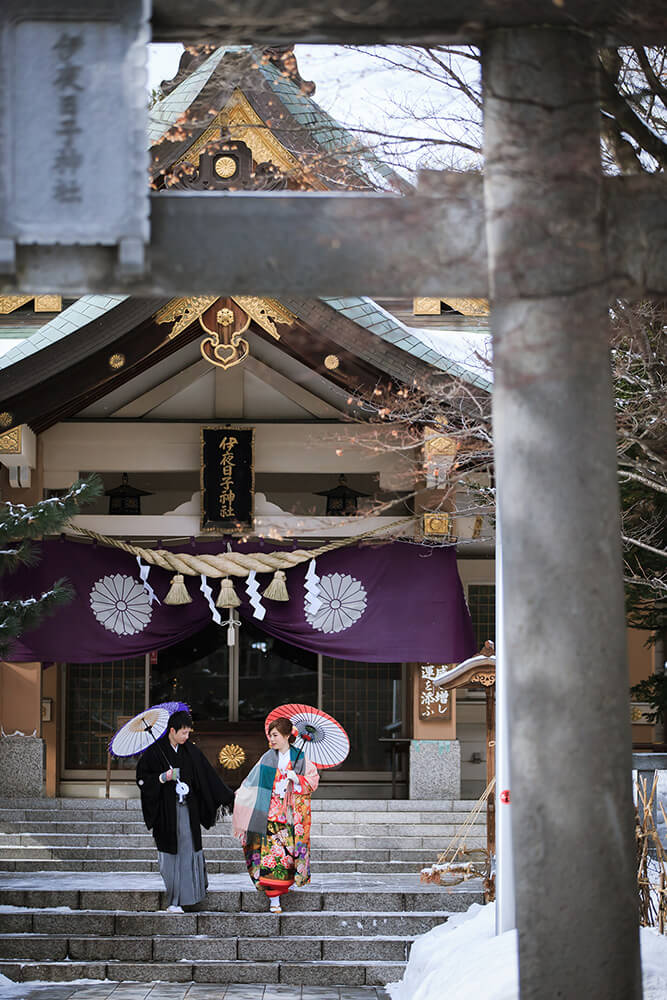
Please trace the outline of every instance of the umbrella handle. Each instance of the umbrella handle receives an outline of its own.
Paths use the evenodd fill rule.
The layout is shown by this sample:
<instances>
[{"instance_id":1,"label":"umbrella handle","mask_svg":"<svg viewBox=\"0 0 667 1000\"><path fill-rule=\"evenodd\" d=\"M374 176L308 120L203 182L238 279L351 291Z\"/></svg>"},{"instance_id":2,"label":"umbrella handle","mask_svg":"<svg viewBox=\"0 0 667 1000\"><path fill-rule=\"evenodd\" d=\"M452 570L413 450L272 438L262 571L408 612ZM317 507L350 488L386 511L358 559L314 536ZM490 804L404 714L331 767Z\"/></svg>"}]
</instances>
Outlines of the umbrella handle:
<instances>
[{"instance_id":1,"label":"umbrella handle","mask_svg":"<svg viewBox=\"0 0 667 1000\"><path fill-rule=\"evenodd\" d=\"M294 762L294 769L296 769L296 766L299 760L300 755L302 754L305 743L305 741L304 737L300 737L301 741L301 746L298 751L297 756Z\"/></svg>"},{"instance_id":2,"label":"umbrella handle","mask_svg":"<svg viewBox=\"0 0 667 1000\"><path fill-rule=\"evenodd\" d=\"M153 729L152 725L147 724L144 718L142 716L142 721L144 724L145 731L149 733L153 739L156 745L158 745L158 741L153 733ZM161 748L159 748L162 755L168 766L168 769L172 767L171 763L164 752Z\"/></svg>"}]
</instances>

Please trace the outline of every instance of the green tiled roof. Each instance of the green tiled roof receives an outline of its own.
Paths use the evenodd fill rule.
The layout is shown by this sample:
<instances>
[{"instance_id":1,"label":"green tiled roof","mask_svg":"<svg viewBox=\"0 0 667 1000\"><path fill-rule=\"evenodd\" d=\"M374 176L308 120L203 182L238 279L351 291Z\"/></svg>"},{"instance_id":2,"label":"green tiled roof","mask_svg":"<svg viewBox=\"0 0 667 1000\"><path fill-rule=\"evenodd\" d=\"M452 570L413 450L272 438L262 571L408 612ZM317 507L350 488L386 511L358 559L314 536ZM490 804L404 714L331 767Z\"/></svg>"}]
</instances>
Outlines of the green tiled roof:
<instances>
[{"instance_id":1,"label":"green tiled roof","mask_svg":"<svg viewBox=\"0 0 667 1000\"><path fill-rule=\"evenodd\" d=\"M79 299L25 340L0 357L0 369L22 361L41 350L54 344L99 317L113 309L127 298L127 296L97 295L88 295Z\"/></svg>"},{"instance_id":2,"label":"green tiled roof","mask_svg":"<svg viewBox=\"0 0 667 1000\"><path fill-rule=\"evenodd\" d=\"M295 83L283 75L277 66L260 56L257 61L260 70L280 99L285 108L300 125L309 131L314 141L331 153L347 152L346 165L360 175L364 181L378 187L378 176L385 182L395 187L399 177L393 169L383 162L373 153L362 148L355 137L322 108L310 97L302 93Z\"/></svg>"},{"instance_id":3,"label":"green tiled roof","mask_svg":"<svg viewBox=\"0 0 667 1000\"><path fill-rule=\"evenodd\" d=\"M149 147L158 142L170 128L190 106L200 93L212 75L226 51L232 51L231 47L219 47L190 75L169 94L157 103L149 112L148 139Z\"/></svg>"},{"instance_id":4,"label":"green tiled roof","mask_svg":"<svg viewBox=\"0 0 667 1000\"><path fill-rule=\"evenodd\" d=\"M455 377L460 378L480 388L490 391L492 387L491 382L438 352L422 340L412 331L371 299L366 297L328 298L323 296L322 301L349 319L390 343L412 355Z\"/></svg>"}]
</instances>

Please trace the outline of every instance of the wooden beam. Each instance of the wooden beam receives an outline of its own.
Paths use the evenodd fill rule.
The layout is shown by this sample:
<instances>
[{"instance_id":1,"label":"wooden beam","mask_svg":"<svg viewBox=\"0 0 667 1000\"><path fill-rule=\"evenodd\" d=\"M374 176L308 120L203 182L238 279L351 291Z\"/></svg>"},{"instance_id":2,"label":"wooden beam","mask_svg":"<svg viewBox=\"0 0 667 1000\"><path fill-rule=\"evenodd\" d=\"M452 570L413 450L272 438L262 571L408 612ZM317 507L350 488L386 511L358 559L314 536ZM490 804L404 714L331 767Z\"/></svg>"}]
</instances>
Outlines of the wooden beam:
<instances>
[{"instance_id":1,"label":"wooden beam","mask_svg":"<svg viewBox=\"0 0 667 1000\"><path fill-rule=\"evenodd\" d=\"M19 246L17 274L0 277L0 294L47 291L54 287L71 296L94 292L170 298L193 294L286 295L312 297L340 295L401 296L449 296L483 298L488 296L486 241L481 175L426 171L414 196L274 192L269 194L168 192L151 195L151 238L146 275L132 281L119 274L115 249L106 247ZM605 179L602 187L607 208L609 297L667 296L667 181L659 175Z\"/></svg>"},{"instance_id":2,"label":"wooden beam","mask_svg":"<svg viewBox=\"0 0 667 1000\"><path fill-rule=\"evenodd\" d=\"M271 368L263 362L251 356L245 361L244 369L259 378L287 398L309 412L314 416L323 419L340 419L342 415L341 411L336 409L330 404L319 398L308 390L295 383L282 374Z\"/></svg>"},{"instance_id":3,"label":"wooden beam","mask_svg":"<svg viewBox=\"0 0 667 1000\"><path fill-rule=\"evenodd\" d=\"M417 0L407 5L400 0L384 0L380 5L362 0L341 0L334 5L327 0L300 0L296 4L279 0L192 0L186 5L180 0L153 0L152 31L153 42L184 42L207 41L250 43L298 42L362 44L396 43L401 44L476 43L488 29L526 27L538 24L592 30L609 39L658 44L667 43L667 8L662 0L568 0L559 4L552 0L453 0L437 3L427 0Z\"/></svg>"},{"instance_id":4,"label":"wooden beam","mask_svg":"<svg viewBox=\"0 0 667 1000\"><path fill-rule=\"evenodd\" d=\"M211 366L202 359L198 361L127 403L111 414L111 418L141 418L146 416L154 409L179 392L185 389L211 371Z\"/></svg>"}]
</instances>

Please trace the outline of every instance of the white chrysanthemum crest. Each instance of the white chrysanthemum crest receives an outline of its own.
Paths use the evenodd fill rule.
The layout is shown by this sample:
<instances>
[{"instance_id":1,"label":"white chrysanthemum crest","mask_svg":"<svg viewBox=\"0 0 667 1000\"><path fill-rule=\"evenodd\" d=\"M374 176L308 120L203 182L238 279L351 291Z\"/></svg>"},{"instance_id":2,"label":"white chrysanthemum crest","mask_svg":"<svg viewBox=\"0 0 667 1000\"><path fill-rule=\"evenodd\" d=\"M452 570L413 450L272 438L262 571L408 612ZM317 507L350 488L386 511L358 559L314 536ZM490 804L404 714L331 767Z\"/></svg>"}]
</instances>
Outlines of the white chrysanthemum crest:
<instances>
[{"instance_id":1,"label":"white chrysanthemum crest","mask_svg":"<svg viewBox=\"0 0 667 1000\"><path fill-rule=\"evenodd\" d=\"M322 576L319 581L319 595L320 607L314 614L310 607L307 597L305 601L305 611L306 619L313 628L321 632L329 634L343 631L355 624L363 615L367 606L367 592L359 580L347 574L334 573Z\"/></svg>"},{"instance_id":2,"label":"white chrysanthemum crest","mask_svg":"<svg viewBox=\"0 0 667 1000\"><path fill-rule=\"evenodd\" d=\"M119 635L132 635L143 631L150 622L152 615L152 608L150 600L141 583L129 576L117 573L100 578L94 585L90 593L90 605L96 619L106 629Z\"/></svg>"}]
</instances>

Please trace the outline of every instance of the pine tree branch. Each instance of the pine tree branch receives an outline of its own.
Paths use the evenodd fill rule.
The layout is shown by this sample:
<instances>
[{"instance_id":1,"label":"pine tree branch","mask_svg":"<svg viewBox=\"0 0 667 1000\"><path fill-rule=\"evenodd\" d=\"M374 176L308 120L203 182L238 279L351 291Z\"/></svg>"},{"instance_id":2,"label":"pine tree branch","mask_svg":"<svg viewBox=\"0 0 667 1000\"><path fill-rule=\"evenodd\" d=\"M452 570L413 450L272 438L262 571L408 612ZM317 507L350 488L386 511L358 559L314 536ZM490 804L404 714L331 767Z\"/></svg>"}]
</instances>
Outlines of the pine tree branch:
<instances>
[{"instance_id":1,"label":"pine tree branch","mask_svg":"<svg viewBox=\"0 0 667 1000\"><path fill-rule=\"evenodd\" d=\"M77 481L64 496L45 499L30 507L20 504L6 503L0 513L0 545L20 541L39 538L45 535L59 533L72 516L76 514L81 506L102 495L102 483L99 477L94 474L85 479Z\"/></svg>"},{"instance_id":2,"label":"pine tree branch","mask_svg":"<svg viewBox=\"0 0 667 1000\"><path fill-rule=\"evenodd\" d=\"M63 577L53 583L52 588L39 596L0 602L0 658L10 655L12 643L23 634L37 627L45 616L52 614L58 607L71 601L75 593L71 584Z\"/></svg>"}]
</instances>

